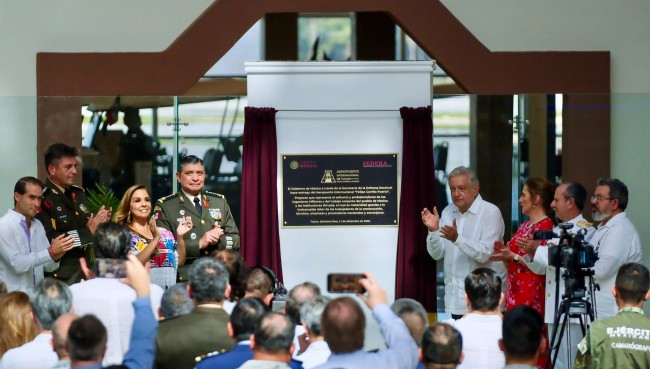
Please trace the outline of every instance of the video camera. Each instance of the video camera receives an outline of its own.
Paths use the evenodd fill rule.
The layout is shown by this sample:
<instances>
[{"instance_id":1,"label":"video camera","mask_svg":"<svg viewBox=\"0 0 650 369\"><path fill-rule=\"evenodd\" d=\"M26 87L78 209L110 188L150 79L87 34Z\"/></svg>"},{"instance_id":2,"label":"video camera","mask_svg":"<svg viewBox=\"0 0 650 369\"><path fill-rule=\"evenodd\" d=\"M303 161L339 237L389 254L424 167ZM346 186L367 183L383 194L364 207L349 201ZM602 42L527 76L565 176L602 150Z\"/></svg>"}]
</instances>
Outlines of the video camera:
<instances>
[{"instance_id":1,"label":"video camera","mask_svg":"<svg viewBox=\"0 0 650 369\"><path fill-rule=\"evenodd\" d=\"M582 269L594 267L595 263L598 259L597 253L594 247L585 241L584 237L587 232L586 229L580 229L576 234L569 231L574 225L568 222L558 224L560 230L559 235L551 231L539 231L534 233L533 239L538 240L547 240L555 238L559 238L559 244L548 247L549 259L549 265L553 266L557 268L563 267L570 271L577 271Z\"/></svg>"}]
</instances>

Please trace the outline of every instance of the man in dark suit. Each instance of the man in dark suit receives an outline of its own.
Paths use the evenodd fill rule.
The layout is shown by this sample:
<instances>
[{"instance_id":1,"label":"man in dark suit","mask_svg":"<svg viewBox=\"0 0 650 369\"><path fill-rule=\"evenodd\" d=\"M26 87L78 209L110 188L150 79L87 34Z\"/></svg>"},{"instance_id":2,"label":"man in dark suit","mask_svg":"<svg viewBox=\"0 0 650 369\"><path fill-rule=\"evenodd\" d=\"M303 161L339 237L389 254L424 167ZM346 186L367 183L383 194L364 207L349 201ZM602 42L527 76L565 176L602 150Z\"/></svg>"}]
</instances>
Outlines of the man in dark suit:
<instances>
[{"instance_id":1,"label":"man in dark suit","mask_svg":"<svg viewBox=\"0 0 650 369\"><path fill-rule=\"evenodd\" d=\"M267 308L261 300L257 298L244 298L239 301L232 311L228 325L229 334L238 341L236 346L224 353L215 352L205 355L200 362L196 365L195 369L237 369L246 361L253 359L253 351L250 346L251 342L250 337L255 333L255 329L261 318L266 312ZM303 368L300 362L293 360L289 364L291 368L296 369Z\"/></svg>"},{"instance_id":2,"label":"man in dark suit","mask_svg":"<svg viewBox=\"0 0 650 369\"><path fill-rule=\"evenodd\" d=\"M194 225L194 229L185 235L186 259L185 265L179 268L179 281L187 281L189 266L198 258L209 255L211 251L218 249L238 249L240 240L238 229L225 197L220 194L204 191L205 177L205 169L202 160L193 155L182 157L180 164L180 171L175 174L181 187L181 191L161 199L157 203L154 209L154 216L157 220L158 226L168 229L177 229L179 223L183 216L190 216Z\"/></svg>"},{"instance_id":3,"label":"man in dark suit","mask_svg":"<svg viewBox=\"0 0 650 369\"><path fill-rule=\"evenodd\" d=\"M166 320L161 322L159 328L156 339L156 358L153 369L190 369L194 367L196 358L214 351L224 352L230 349L235 345L235 341L229 336L227 328L229 317L222 307L224 297L229 295L230 289L228 272L222 263L212 258L201 258L190 266L188 291L197 306L189 314Z\"/></svg>"},{"instance_id":4,"label":"man in dark suit","mask_svg":"<svg viewBox=\"0 0 650 369\"><path fill-rule=\"evenodd\" d=\"M58 269L51 273L45 273L46 276L52 277L63 281L70 285L79 282L83 276L78 259L85 256L87 260L92 260L93 235L99 225L110 220L112 209L106 209L102 206L96 214L92 214L87 205L84 188L74 185L77 173L77 160L78 150L62 143L56 143L49 146L44 153L44 160L48 175L43 192L43 197L40 210L36 217L43 225L50 242L62 234L66 234L74 238L74 247L63 255Z\"/></svg>"}]
</instances>

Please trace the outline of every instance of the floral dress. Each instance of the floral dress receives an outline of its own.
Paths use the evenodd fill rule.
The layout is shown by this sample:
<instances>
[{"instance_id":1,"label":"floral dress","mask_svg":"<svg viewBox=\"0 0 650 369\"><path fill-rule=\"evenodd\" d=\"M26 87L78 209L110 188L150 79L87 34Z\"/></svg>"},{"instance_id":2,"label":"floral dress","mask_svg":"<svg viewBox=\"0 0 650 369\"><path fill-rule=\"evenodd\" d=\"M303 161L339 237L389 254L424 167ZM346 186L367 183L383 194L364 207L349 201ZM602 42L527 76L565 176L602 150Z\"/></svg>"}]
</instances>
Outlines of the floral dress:
<instances>
[{"instance_id":1,"label":"floral dress","mask_svg":"<svg viewBox=\"0 0 650 369\"><path fill-rule=\"evenodd\" d=\"M176 283L176 276L178 265L178 257L175 238L169 230L162 228L157 228L160 236L156 250L152 254L149 261L151 267L150 274L152 283L159 285L164 289L168 288ZM136 232L130 229L131 239L131 244L130 246L131 254L136 255L146 248L149 243L152 239L147 238Z\"/></svg>"},{"instance_id":2,"label":"floral dress","mask_svg":"<svg viewBox=\"0 0 650 369\"><path fill-rule=\"evenodd\" d=\"M506 301L506 311L522 304L528 305L536 310L543 316L545 312L545 284L546 276L536 274L526 267L514 262L510 262L508 267ZM510 250L522 258L527 254L518 248L515 241L519 238L526 238L528 237L532 239L534 232L552 230L554 226L552 221L547 217L533 224L528 221L522 223L510 241L509 246ZM537 366L540 369L546 368L547 351L539 356ZM542 240L539 247L546 247L546 240ZM546 325L543 330L543 336L547 337Z\"/></svg>"}]
</instances>

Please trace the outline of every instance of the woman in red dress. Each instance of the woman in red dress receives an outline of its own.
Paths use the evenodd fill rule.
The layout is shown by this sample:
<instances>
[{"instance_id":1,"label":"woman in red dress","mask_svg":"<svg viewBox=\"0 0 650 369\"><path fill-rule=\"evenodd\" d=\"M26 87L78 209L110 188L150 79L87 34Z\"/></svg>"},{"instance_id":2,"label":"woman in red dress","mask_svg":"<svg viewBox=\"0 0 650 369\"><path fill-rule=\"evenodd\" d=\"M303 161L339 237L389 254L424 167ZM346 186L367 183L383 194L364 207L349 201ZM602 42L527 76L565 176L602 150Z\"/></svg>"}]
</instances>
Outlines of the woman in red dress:
<instances>
[{"instance_id":1,"label":"woman in red dress","mask_svg":"<svg viewBox=\"0 0 650 369\"><path fill-rule=\"evenodd\" d=\"M520 225L516 232L506 246L502 242L496 241L494 247L494 252L490 259L503 261L507 269L506 312L518 305L524 304L532 307L544 317L545 301L545 274L539 275L530 270L526 264L534 250L538 247L545 247L546 241L533 241L533 232L553 230L554 224L549 217L555 189L553 184L544 178L530 178L526 181L519 200L522 212L528 219ZM543 368L545 363L546 355L540 355L538 367Z\"/></svg>"}]
</instances>

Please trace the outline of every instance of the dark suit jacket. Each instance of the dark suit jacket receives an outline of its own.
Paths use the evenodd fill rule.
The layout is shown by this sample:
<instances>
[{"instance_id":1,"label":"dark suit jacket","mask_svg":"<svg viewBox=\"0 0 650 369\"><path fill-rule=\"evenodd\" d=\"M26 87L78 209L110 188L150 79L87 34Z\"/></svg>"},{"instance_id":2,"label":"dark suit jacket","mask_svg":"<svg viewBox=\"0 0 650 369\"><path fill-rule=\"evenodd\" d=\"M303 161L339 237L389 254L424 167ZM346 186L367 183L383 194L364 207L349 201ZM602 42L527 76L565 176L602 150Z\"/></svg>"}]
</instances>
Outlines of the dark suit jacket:
<instances>
[{"instance_id":1,"label":"dark suit jacket","mask_svg":"<svg viewBox=\"0 0 650 369\"><path fill-rule=\"evenodd\" d=\"M203 306L199 305L189 314L160 322L156 340L156 357L153 368L160 369L193 369L196 363L196 358L214 351L227 351L235 345L235 341L229 336L226 327L230 316L221 308Z\"/></svg>"},{"instance_id":2,"label":"dark suit jacket","mask_svg":"<svg viewBox=\"0 0 650 369\"><path fill-rule=\"evenodd\" d=\"M233 348L227 352L207 357L202 360L196 365L195 369L237 369L247 361L253 359L253 352L250 348L250 344L238 344ZM293 359L288 365L293 369L302 369L302 363Z\"/></svg>"}]
</instances>

